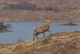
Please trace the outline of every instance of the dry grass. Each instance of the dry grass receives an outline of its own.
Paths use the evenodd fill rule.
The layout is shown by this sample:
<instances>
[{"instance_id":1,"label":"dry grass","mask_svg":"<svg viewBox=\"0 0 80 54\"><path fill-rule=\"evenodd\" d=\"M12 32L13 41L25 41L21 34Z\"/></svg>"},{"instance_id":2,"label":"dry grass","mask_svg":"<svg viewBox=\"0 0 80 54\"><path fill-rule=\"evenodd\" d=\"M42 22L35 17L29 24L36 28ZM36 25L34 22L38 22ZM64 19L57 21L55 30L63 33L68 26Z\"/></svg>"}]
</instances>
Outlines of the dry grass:
<instances>
[{"instance_id":1,"label":"dry grass","mask_svg":"<svg viewBox=\"0 0 80 54\"><path fill-rule=\"evenodd\" d=\"M0 21L45 21L44 15L45 16L51 17L52 14L53 16L52 20L53 19L55 21L80 21L80 17L79 19L80 15L80 10L66 11L68 10L64 11L57 12L51 11L33 11L19 10L0 10Z\"/></svg>"},{"instance_id":2,"label":"dry grass","mask_svg":"<svg viewBox=\"0 0 80 54\"><path fill-rule=\"evenodd\" d=\"M80 46L79 48L80 44L80 39L79 35L80 37L80 32L78 31L74 31L76 32L66 32L54 34L47 36L49 37L44 38L40 38L35 40L36 41L31 40L27 41L20 41L14 44L10 44L6 45L6 44L2 46L1 44L0 47L0 53L4 54L2 53L11 54L80 54Z\"/></svg>"}]
</instances>

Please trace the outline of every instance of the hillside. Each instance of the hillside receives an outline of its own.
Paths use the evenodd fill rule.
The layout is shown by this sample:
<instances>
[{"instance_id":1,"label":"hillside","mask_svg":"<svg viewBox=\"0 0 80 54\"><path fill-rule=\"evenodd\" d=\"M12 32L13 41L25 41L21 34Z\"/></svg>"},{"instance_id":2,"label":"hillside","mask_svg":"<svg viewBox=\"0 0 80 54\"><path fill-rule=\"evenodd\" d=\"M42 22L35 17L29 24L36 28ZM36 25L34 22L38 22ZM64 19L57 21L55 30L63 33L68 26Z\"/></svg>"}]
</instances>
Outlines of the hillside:
<instances>
[{"instance_id":1,"label":"hillside","mask_svg":"<svg viewBox=\"0 0 80 54\"><path fill-rule=\"evenodd\" d=\"M29 20L34 21L35 19L38 20L42 19L41 20L45 18L42 16L47 16L48 14L49 18L52 14L53 16L54 21L80 21L80 17L79 19L80 15L80 0L0 0L0 12L1 10L0 17L0 21L29 21L27 20L31 21Z\"/></svg>"},{"instance_id":2,"label":"hillside","mask_svg":"<svg viewBox=\"0 0 80 54\"><path fill-rule=\"evenodd\" d=\"M80 0L0 0L0 2L3 6L6 2L6 4L18 4L27 2L30 3L34 4L38 7L47 8L48 7L52 7L53 9L57 8L62 10L71 9L80 9Z\"/></svg>"},{"instance_id":3,"label":"hillside","mask_svg":"<svg viewBox=\"0 0 80 54\"><path fill-rule=\"evenodd\" d=\"M0 44L0 54L80 54L80 46L79 48L80 44L80 31L77 31L73 32L68 32L58 33L50 35L45 38L41 38L34 40L36 41L30 40L26 41L20 40L16 43L10 44Z\"/></svg>"}]
</instances>

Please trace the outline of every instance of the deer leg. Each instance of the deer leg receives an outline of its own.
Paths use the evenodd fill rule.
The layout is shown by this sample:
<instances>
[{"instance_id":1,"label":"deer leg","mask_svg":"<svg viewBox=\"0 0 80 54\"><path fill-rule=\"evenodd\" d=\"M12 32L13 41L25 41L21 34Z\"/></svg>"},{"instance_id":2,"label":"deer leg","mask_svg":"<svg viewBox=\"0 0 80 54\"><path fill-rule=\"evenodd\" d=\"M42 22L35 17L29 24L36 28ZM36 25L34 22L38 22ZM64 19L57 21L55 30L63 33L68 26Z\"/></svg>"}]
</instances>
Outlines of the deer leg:
<instances>
[{"instance_id":1,"label":"deer leg","mask_svg":"<svg viewBox=\"0 0 80 54\"><path fill-rule=\"evenodd\" d=\"M37 35L36 34L36 39L38 39Z\"/></svg>"},{"instance_id":2,"label":"deer leg","mask_svg":"<svg viewBox=\"0 0 80 54\"><path fill-rule=\"evenodd\" d=\"M34 33L33 36L33 40L38 39L38 37L36 37L40 34L38 33Z\"/></svg>"},{"instance_id":3,"label":"deer leg","mask_svg":"<svg viewBox=\"0 0 80 54\"><path fill-rule=\"evenodd\" d=\"M51 31L49 29L48 31L50 32L50 36L51 35Z\"/></svg>"},{"instance_id":4,"label":"deer leg","mask_svg":"<svg viewBox=\"0 0 80 54\"><path fill-rule=\"evenodd\" d=\"M37 32L36 37L37 40L39 38L37 36L40 34L38 33Z\"/></svg>"},{"instance_id":5,"label":"deer leg","mask_svg":"<svg viewBox=\"0 0 80 54\"><path fill-rule=\"evenodd\" d=\"M35 32L33 35L33 40L35 40Z\"/></svg>"},{"instance_id":6,"label":"deer leg","mask_svg":"<svg viewBox=\"0 0 80 54\"><path fill-rule=\"evenodd\" d=\"M45 38L45 31L43 34L43 38Z\"/></svg>"}]
</instances>

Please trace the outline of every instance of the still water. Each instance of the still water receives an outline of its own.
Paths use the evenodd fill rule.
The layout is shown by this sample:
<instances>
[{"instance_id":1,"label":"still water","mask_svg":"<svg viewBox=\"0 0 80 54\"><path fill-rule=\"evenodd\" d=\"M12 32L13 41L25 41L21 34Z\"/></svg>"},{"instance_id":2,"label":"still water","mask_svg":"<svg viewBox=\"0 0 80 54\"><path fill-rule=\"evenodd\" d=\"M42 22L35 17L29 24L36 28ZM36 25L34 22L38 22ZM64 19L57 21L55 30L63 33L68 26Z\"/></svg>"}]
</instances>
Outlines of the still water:
<instances>
[{"instance_id":1,"label":"still water","mask_svg":"<svg viewBox=\"0 0 80 54\"><path fill-rule=\"evenodd\" d=\"M33 38L33 32L34 34L33 28L40 25L45 24L45 22L3 22L6 24L11 24L12 28L11 29L12 32L8 32L0 33L0 43L14 43L20 39L24 40L28 40ZM61 26L59 25L64 23L61 22L52 22L51 25L50 29L52 33L52 34L61 32L74 31L80 31L80 26ZM46 32L46 36L49 35L49 32ZM37 37L41 37L44 35L41 34ZM80 22L77 22L77 24L80 24Z\"/></svg>"}]
</instances>

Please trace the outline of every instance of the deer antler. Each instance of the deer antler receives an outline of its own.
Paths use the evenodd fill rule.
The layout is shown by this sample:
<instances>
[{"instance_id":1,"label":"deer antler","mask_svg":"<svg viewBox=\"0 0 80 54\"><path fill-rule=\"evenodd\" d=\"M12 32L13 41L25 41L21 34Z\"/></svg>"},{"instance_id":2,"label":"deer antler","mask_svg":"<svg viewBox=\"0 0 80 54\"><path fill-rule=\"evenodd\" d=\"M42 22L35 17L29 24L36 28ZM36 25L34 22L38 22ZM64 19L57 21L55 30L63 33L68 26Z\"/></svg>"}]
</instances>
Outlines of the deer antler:
<instances>
[{"instance_id":1,"label":"deer antler","mask_svg":"<svg viewBox=\"0 0 80 54\"><path fill-rule=\"evenodd\" d=\"M53 14L49 14L51 15L47 15L43 16L45 20L51 20L53 18Z\"/></svg>"}]
</instances>

